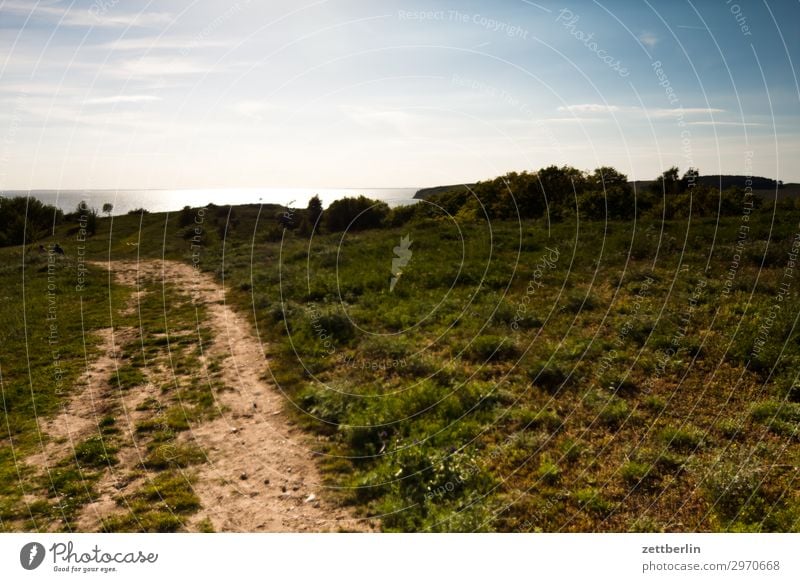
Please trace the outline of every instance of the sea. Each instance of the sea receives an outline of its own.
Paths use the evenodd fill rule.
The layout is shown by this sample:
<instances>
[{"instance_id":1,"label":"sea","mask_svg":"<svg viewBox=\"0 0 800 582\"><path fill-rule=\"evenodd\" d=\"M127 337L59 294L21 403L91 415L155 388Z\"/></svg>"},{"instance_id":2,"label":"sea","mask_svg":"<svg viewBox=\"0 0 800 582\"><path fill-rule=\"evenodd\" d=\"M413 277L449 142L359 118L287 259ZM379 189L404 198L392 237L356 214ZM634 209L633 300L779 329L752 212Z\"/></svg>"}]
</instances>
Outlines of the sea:
<instances>
[{"instance_id":1,"label":"sea","mask_svg":"<svg viewBox=\"0 0 800 582\"><path fill-rule=\"evenodd\" d=\"M267 204L277 204L294 208L305 208L310 198L317 194L325 207L337 199L362 195L385 202L391 207L417 203L413 197L419 188L357 188L347 189L325 188L242 188L238 189L161 189L139 190L11 190L0 192L0 196L8 197L29 196L68 212L74 211L80 202L86 201L89 206L101 210L105 203L113 204L113 215L125 214L130 211L143 208L151 212L177 211L186 206L196 207L205 206L211 203L218 205Z\"/></svg>"}]
</instances>

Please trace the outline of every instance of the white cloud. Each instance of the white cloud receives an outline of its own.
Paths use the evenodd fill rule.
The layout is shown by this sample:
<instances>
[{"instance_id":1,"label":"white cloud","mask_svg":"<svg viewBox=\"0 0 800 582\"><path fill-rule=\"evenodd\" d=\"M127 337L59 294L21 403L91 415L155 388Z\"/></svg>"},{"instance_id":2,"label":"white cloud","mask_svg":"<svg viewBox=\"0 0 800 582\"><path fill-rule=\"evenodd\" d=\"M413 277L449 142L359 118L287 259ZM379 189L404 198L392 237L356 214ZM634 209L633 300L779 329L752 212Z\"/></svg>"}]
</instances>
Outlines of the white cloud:
<instances>
[{"instance_id":1,"label":"white cloud","mask_svg":"<svg viewBox=\"0 0 800 582\"><path fill-rule=\"evenodd\" d=\"M92 48L114 51L159 50L186 50L202 48L227 47L233 46L239 42L234 40L221 40L199 39L187 37L173 37L151 36L150 37L130 38L123 38L118 40L100 44L92 45Z\"/></svg>"},{"instance_id":2,"label":"white cloud","mask_svg":"<svg viewBox=\"0 0 800 582\"><path fill-rule=\"evenodd\" d=\"M264 115L272 111L276 111L276 106L270 103L263 101L246 100L237 103L233 106L233 110L241 116L260 122L264 120Z\"/></svg>"},{"instance_id":3,"label":"white cloud","mask_svg":"<svg viewBox=\"0 0 800 582\"><path fill-rule=\"evenodd\" d=\"M732 126L741 127L760 126L765 125L761 123L747 122L721 121L694 121L689 123L689 125L702 126Z\"/></svg>"},{"instance_id":4,"label":"white cloud","mask_svg":"<svg viewBox=\"0 0 800 582\"><path fill-rule=\"evenodd\" d=\"M612 105L590 104L577 104L579 105L561 106L556 109L561 112L584 113L608 113L620 111L620 107Z\"/></svg>"},{"instance_id":5,"label":"white cloud","mask_svg":"<svg viewBox=\"0 0 800 582\"><path fill-rule=\"evenodd\" d=\"M7 13L54 20L65 26L96 27L152 27L170 23L174 20L171 15L167 13L146 12L136 13L120 13L116 8L103 10L101 3L95 4L88 8L68 7L53 3L47 4L40 2L26 2L18 0L12 0L0 3L0 13Z\"/></svg>"},{"instance_id":6,"label":"white cloud","mask_svg":"<svg viewBox=\"0 0 800 582\"><path fill-rule=\"evenodd\" d=\"M420 116L407 111L366 107L354 107L346 106L341 108L344 114L358 124L364 127L372 129L381 129L390 128L401 134L411 134L410 127L411 123L423 121Z\"/></svg>"},{"instance_id":7,"label":"white cloud","mask_svg":"<svg viewBox=\"0 0 800 582\"><path fill-rule=\"evenodd\" d=\"M563 117L547 118L541 119L542 122L547 123L594 123L607 121L603 118L591 117L580 117L576 116L574 117Z\"/></svg>"},{"instance_id":8,"label":"white cloud","mask_svg":"<svg viewBox=\"0 0 800 582\"><path fill-rule=\"evenodd\" d=\"M119 66L107 69L108 75L125 78L136 77L161 77L168 78L172 76L208 73L209 69L194 61L180 58L148 56L142 58L123 61Z\"/></svg>"},{"instance_id":9,"label":"white cloud","mask_svg":"<svg viewBox=\"0 0 800 582\"><path fill-rule=\"evenodd\" d=\"M726 110L715 108L656 108L646 109L636 106L624 106L593 104L577 104L579 105L562 106L558 107L556 111L580 114L631 114L642 115L651 118L664 118L685 116L708 115L724 113Z\"/></svg>"},{"instance_id":10,"label":"white cloud","mask_svg":"<svg viewBox=\"0 0 800 582\"><path fill-rule=\"evenodd\" d=\"M152 95L118 95L114 96L88 99L83 102L90 105L95 104L99 105L108 104L131 103L139 103L159 101L162 98Z\"/></svg>"},{"instance_id":11,"label":"white cloud","mask_svg":"<svg viewBox=\"0 0 800 582\"><path fill-rule=\"evenodd\" d=\"M709 115L722 113L726 110L715 108L656 108L654 109L648 109L643 111L650 117L662 118L674 116L678 117L682 115Z\"/></svg>"},{"instance_id":12,"label":"white cloud","mask_svg":"<svg viewBox=\"0 0 800 582\"><path fill-rule=\"evenodd\" d=\"M643 31L638 38L640 42L649 48L654 48L660 39L653 33L647 31Z\"/></svg>"}]
</instances>

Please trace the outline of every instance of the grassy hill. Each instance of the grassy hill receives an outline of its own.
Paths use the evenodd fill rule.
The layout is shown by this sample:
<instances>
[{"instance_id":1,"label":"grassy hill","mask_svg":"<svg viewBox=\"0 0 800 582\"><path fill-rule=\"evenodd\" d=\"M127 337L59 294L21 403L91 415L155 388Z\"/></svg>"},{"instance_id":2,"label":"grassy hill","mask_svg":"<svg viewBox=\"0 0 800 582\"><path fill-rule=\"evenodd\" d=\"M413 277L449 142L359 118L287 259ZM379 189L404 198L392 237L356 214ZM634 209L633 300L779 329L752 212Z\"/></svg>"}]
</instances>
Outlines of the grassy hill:
<instances>
[{"instance_id":1,"label":"grassy hill","mask_svg":"<svg viewBox=\"0 0 800 582\"><path fill-rule=\"evenodd\" d=\"M345 501L378 518L387 531L796 531L800 528L799 459L800 386L796 375L800 361L800 286L795 265L800 212L789 206L776 215L771 207L743 216L633 221L462 221L444 218L416 220L396 228L312 235L282 228L274 217L282 209L247 206L98 219L97 233L83 244L77 224L62 224L53 237L67 252L56 268L62 390L55 384L52 351L44 348L49 333L47 257L19 247L0 249L3 287L0 360L7 434L0 442L0 520L33 529L32 516L68 515L45 485L30 483L24 459L38 448L34 415L52 414L83 366L86 331L110 325L130 290L112 284L92 266L82 295L73 291L83 257L97 261L164 257L193 262L225 284L230 302L252 319L272 358L269 372L285 395L296 422L317 436L323 473ZM66 459L61 476L74 485L85 466ZM81 502L82 491L63 489L59 498Z\"/></svg>"}]
</instances>

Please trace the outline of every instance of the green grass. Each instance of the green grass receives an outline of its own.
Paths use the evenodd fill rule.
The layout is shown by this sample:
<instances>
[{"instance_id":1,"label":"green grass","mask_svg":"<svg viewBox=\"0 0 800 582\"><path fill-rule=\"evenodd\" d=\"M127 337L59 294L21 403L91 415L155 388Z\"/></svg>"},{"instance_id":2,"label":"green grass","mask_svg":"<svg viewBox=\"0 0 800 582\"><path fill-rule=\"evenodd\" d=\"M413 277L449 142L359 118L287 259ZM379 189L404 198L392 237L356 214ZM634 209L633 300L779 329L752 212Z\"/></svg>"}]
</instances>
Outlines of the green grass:
<instances>
[{"instance_id":1,"label":"green grass","mask_svg":"<svg viewBox=\"0 0 800 582\"><path fill-rule=\"evenodd\" d=\"M166 471L161 473L132 496L125 500L126 512L103 521L102 532L150 532L159 533L179 531L183 529L187 516L199 509L201 503L193 491L193 477L183 472Z\"/></svg>"},{"instance_id":2,"label":"green grass","mask_svg":"<svg viewBox=\"0 0 800 582\"><path fill-rule=\"evenodd\" d=\"M386 531L663 531L679 523L688 531L796 531L799 502L793 471L798 459L797 405L791 392L800 358L800 332L790 324L800 308L800 288L792 286L761 350L754 354L754 342L779 289L800 212L786 209L772 225L771 208L752 215L748 243L729 294L722 294L734 251L741 217L665 221L647 220L635 224L620 222L495 222L430 220L374 231L315 235L312 239L278 229L269 212L242 206L223 246L219 234L229 209L212 207L199 266L226 283L227 301L254 322L268 347L271 374L289 400L287 408L297 425L318 437L324 476L361 515L380 515ZM161 382L158 400L141 405L146 417L136 428L148 452L147 470L167 475L202 462L202 451L187 450L174 457L177 435L214 413L212 388L196 377L196 313L176 289L166 293L171 321L163 322L164 295L157 289L141 298L148 341L127 351L122 386L140 386L168 346L178 351L179 382ZM174 215L115 217L112 239L102 227L87 251L97 258L161 257L190 261L190 250ZM16 301L1 303L4 340L0 361L15 443L25 454L35 450L24 338ZM193 504L178 502L147 510L148 492L142 491L135 514L106 524L113 531L169 531L180 529ZM10 446L3 445L0 456L0 518L11 524L28 523ZM106 326L109 303L104 279L85 301L87 330ZM409 234L413 256L393 290L389 289L393 248ZM33 352L34 386L46 385L47 355ZM35 403L46 415L56 412L60 397L44 390ZM67 362L67 387L82 370L82 346L75 343L76 358ZM80 476L65 470L60 483L81 500ZM34 255L26 282L33 297L43 283L32 274L43 265ZM20 267L5 267L1 276L19 289ZM536 273L547 249L558 249L558 260ZM113 287L111 307L119 310L127 291ZM19 249L3 249L9 259L3 265L19 264ZM42 304L32 303L30 321L42 321ZM169 482L164 488L188 494L187 486Z\"/></svg>"},{"instance_id":3,"label":"green grass","mask_svg":"<svg viewBox=\"0 0 800 582\"><path fill-rule=\"evenodd\" d=\"M82 507L97 497L96 485L111 465L126 480L143 468L156 474L174 468L184 468L204 460L204 453L195 447L175 444L178 433L218 413L197 357L198 340L208 345L212 335L204 323L206 308L194 305L184 290L155 281L141 280L142 298L133 311L129 310L131 289L118 286L103 270L89 264L82 291L75 288L79 271L77 243L62 233L58 238L68 253L48 269L47 257L30 252L23 258L19 248L0 249L0 276L6 296L0 304L2 347L0 351L0 368L3 402L0 418L6 436L0 440L0 531L53 528L70 532ZM114 341L121 357L109 379L95 377L93 381L107 382L113 398L102 405L112 407L96 418L96 432L74 444L65 456L46 459L51 471L25 464L26 457L41 450L36 418L53 416L78 388L76 381L98 355L99 341L94 331L110 327L132 328L138 335L126 344L119 335ZM119 450L133 446L117 399L145 388L152 373L159 368L175 370L180 380L166 383L158 400L151 399L137 411L146 415L138 424L152 427L136 433L137 445L147 451L144 467L119 467ZM103 260L101 233L89 241L86 258ZM156 531L170 528L150 524L145 526ZM222 370L210 371L215 384ZM24 312L19 309L23 291L26 299ZM55 299L47 295L48 286L55 291ZM25 504L23 495L36 501ZM55 319L46 317L54 309ZM125 234L125 220L119 232Z\"/></svg>"}]
</instances>

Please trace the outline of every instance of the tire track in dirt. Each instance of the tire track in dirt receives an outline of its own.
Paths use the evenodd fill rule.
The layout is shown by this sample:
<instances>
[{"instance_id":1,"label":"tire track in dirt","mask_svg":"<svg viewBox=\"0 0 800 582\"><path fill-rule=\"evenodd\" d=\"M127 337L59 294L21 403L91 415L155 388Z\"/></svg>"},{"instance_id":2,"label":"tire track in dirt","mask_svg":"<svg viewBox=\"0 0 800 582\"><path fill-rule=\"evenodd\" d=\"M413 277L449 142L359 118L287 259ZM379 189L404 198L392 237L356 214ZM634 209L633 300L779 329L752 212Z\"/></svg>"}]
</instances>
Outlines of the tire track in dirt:
<instances>
[{"instance_id":1,"label":"tire track in dirt","mask_svg":"<svg viewBox=\"0 0 800 582\"><path fill-rule=\"evenodd\" d=\"M201 499L202 508L190 518L187 529L196 529L201 521L210 520L215 531L263 532L371 531L375 525L355 517L350 510L334 503L327 494L311 448L311 439L292 423L285 412L283 396L274 385L263 379L268 363L260 343L252 332L250 322L225 303L224 289L210 276L182 262L154 260L137 262L119 261L106 265L120 284L138 287L139 278L150 278L186 290L197 304L205 306L209 317L199 324L212 328L215 336L210 345L203 346L202 364L205 369L208 361L222 359L221 378L226 388L216 393L217 408L224 412L215 419L195 424L181 436L201 447L206 453L208 462L199 468L193 492ZM110 509L110 497L101 505L85 508L100 517L104 509Z\"/></svg>"}]
</instances>

